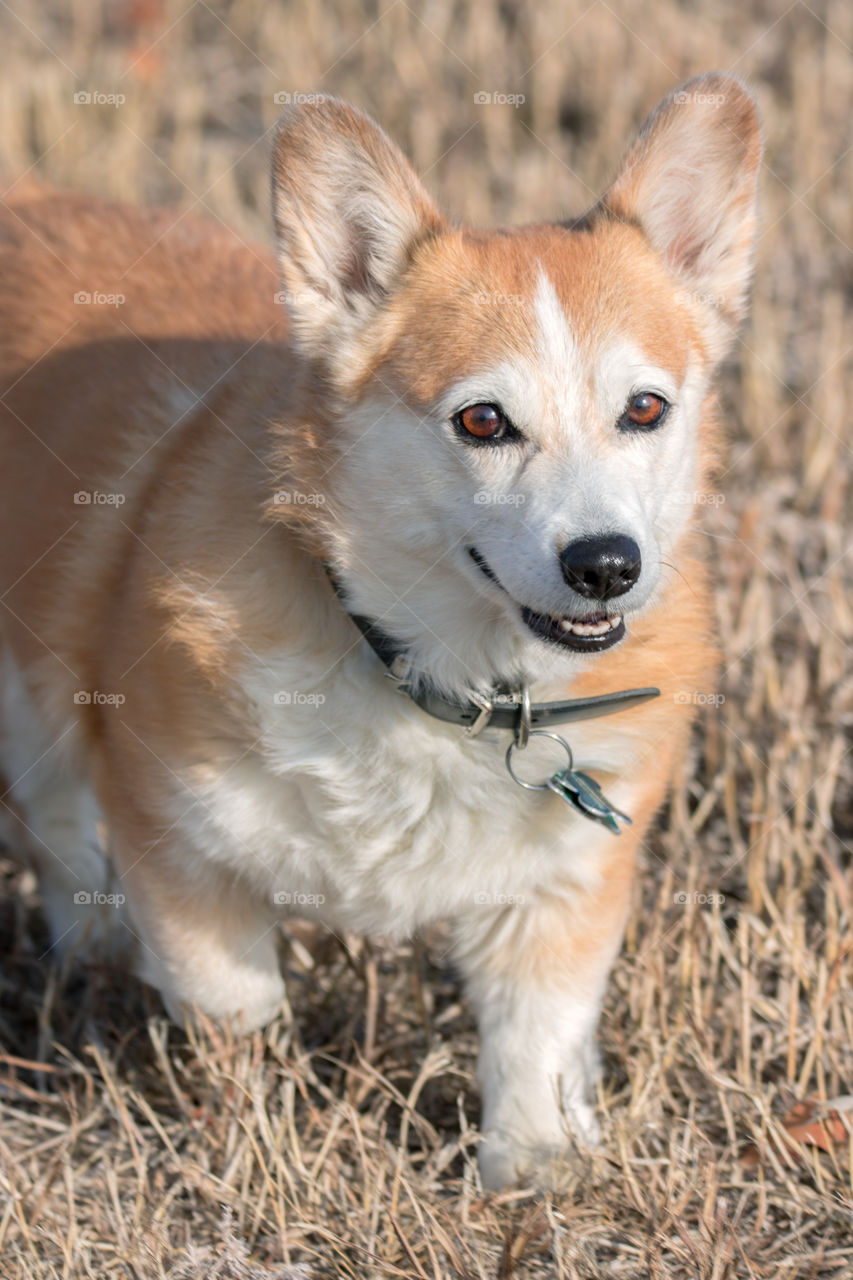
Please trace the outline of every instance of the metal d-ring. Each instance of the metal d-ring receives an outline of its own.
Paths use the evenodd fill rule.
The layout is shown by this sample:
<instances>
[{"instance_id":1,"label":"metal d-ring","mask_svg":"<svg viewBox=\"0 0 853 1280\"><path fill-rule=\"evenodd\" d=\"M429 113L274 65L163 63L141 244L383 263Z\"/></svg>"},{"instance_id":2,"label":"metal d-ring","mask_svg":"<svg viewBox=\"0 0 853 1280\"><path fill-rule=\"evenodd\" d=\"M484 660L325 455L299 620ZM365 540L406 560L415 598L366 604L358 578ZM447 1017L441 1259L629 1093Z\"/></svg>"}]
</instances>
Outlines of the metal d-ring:
<instances>
[{"instance_id":1,"label":"metal d-ring","mask_svg":"<svg viewBox=\"0 0 853 1280\"><path fill-rule=\"evenodd\" d=\"M519 716L519 720L515 730L515 738L514 745L521 751L527 746L531 730L531 703L529 686L526 682L522 688Z\"/></svg>"},{"instance_id":2,"label":"metal d-ring","mask_svg":"<svg viewBox=\"0 0 853 1280\"><path fill-rule=\"evenodd\" d=\"M549 785L551 779L541 784L534 784L523 781L513 770L511 762L513 750L518 746L520 750L520 744L511 743L507 750L505 761L507 770L514 781L523 788L532 790L541 791L551 789ZM542 736L547 737L557 742L565 749L568 759L565 773L573 770L573 756L570 746L563 738L556 734L545 730L528 730L528 738L534 736Z\"/></svg>"}]
</instances>

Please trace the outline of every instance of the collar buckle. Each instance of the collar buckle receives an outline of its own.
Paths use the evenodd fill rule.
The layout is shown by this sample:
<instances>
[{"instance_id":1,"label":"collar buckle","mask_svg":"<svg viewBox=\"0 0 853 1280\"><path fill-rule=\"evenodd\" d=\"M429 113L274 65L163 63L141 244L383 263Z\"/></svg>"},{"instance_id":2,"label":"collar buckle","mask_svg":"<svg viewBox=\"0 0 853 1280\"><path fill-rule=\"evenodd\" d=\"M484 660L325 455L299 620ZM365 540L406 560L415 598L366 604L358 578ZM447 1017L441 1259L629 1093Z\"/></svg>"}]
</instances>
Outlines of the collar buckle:
<instances>
[{"instance_id":1,"label":"collar buckle","mask_svg":"<svg viewBox=\"0 0 853 1280\"><path fill-rule=\"evenodd\" d=\"M465 736L470 739L477 737L489 724L494 710L494 705L491 699L474 692L469 694L469 699L480 710L472 724L464 730Z\"/></svg>"},{"instance_id":2,"label":"collar buckle","mask_svg":"<svg viewBox=\"0 0 853 1280\"><path fill-rule=\"evenodd\" d=\"M411 661L405 654L397 654L392 660L385 673L386 677L392 680L398 685L404 685L411 672Z\"/></svg>"}]
</instances>

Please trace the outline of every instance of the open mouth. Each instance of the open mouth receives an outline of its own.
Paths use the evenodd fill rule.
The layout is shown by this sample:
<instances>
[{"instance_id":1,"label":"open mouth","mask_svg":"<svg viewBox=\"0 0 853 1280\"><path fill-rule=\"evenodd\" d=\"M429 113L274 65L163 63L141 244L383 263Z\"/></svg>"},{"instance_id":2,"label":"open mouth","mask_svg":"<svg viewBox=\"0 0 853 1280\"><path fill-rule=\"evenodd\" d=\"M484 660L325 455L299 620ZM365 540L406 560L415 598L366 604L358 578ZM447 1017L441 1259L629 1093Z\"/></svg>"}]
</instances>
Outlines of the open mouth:
<instances>
[{"instance_id":1,"label":"open mouth","mask_svg":"<svg viewBox=\"0 0 853 1280\"><path fill-rule=\"evenodd\" d=\"M520 606L521 620L538 638L576 652L601 652L619 642L627 634L623 616L601 612L594 613L583 618L577 618L538 613L526 606ZM469 546L468 554L484 575L503 590L500 580L485 560L475 548Z\"/></svg>"}]
</instances>

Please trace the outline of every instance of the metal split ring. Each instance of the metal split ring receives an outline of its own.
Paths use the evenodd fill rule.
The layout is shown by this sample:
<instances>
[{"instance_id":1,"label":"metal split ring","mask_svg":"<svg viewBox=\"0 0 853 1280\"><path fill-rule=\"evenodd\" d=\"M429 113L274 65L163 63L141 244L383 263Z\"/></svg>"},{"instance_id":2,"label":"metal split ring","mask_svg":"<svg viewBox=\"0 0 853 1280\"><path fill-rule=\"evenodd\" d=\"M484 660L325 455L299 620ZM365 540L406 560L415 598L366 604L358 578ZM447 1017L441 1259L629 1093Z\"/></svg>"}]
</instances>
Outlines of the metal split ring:
<instances>
[{"instance_id":1,"label":"metal split ring","mask_svg":"<svg viewBox=\"0 0 853 1280\"><path fill-rule=\"evenodd\" d=\"M535 784L523 781L513 770L511 761L513 749L522 749L522 743L511 743L507 750L505 761L507 770L514 781L523 788L532 790L541 791L551 789L549 785L550 780L540 784ZM528 728L523 746L533 736L540 736L547 737L559 743L564 749L568 758L568 762L563 772L570 772L573 768L573 756L570 746L563 738L556 734L545 730L533 730Z\"/></svg>"}]
</instances>

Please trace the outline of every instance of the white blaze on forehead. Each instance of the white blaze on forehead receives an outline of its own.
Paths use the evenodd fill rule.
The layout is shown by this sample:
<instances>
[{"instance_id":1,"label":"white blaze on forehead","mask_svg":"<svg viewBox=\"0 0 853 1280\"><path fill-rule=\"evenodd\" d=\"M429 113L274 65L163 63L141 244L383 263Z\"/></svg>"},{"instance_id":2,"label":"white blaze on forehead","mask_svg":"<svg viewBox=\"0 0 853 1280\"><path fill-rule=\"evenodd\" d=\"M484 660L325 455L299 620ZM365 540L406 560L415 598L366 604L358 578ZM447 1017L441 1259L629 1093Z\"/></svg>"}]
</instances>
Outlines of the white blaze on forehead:
<instances>
[{"instance_id":1,"label":"white blaze on forehead","mask_svg":"<svg viewBox=\"0 0 853 1280\"><path fill-rule=\"evenodd\" d=\"M519 354L491 366L484 362L488 352L483 350L483 367L449 387L438 403L439 413L449 416L465 405L479 401L499 403L515 424L535 442L547 438L568 440L578 429L578 424L585 420L584 407L589 408L589 375L572 332L571 324L551 281L540 264L535 290L529 305L528 318L532 318L533 341Z\"/></svg>"},{"instance_id":2,"label":"white blaze on forehead","mask_svg":"<svg viewBox=\"0 0 853 1280\"><path fill-rule=\"evenodd\" d=\"M571 383L578 389L583 373L580 354L571 329L568 318L551 281L540 264L537 286L533 301L533 305L537 323L537 341L536 350L537 360L542 372L561 387Z\"/></svg>"}]
</instances>

